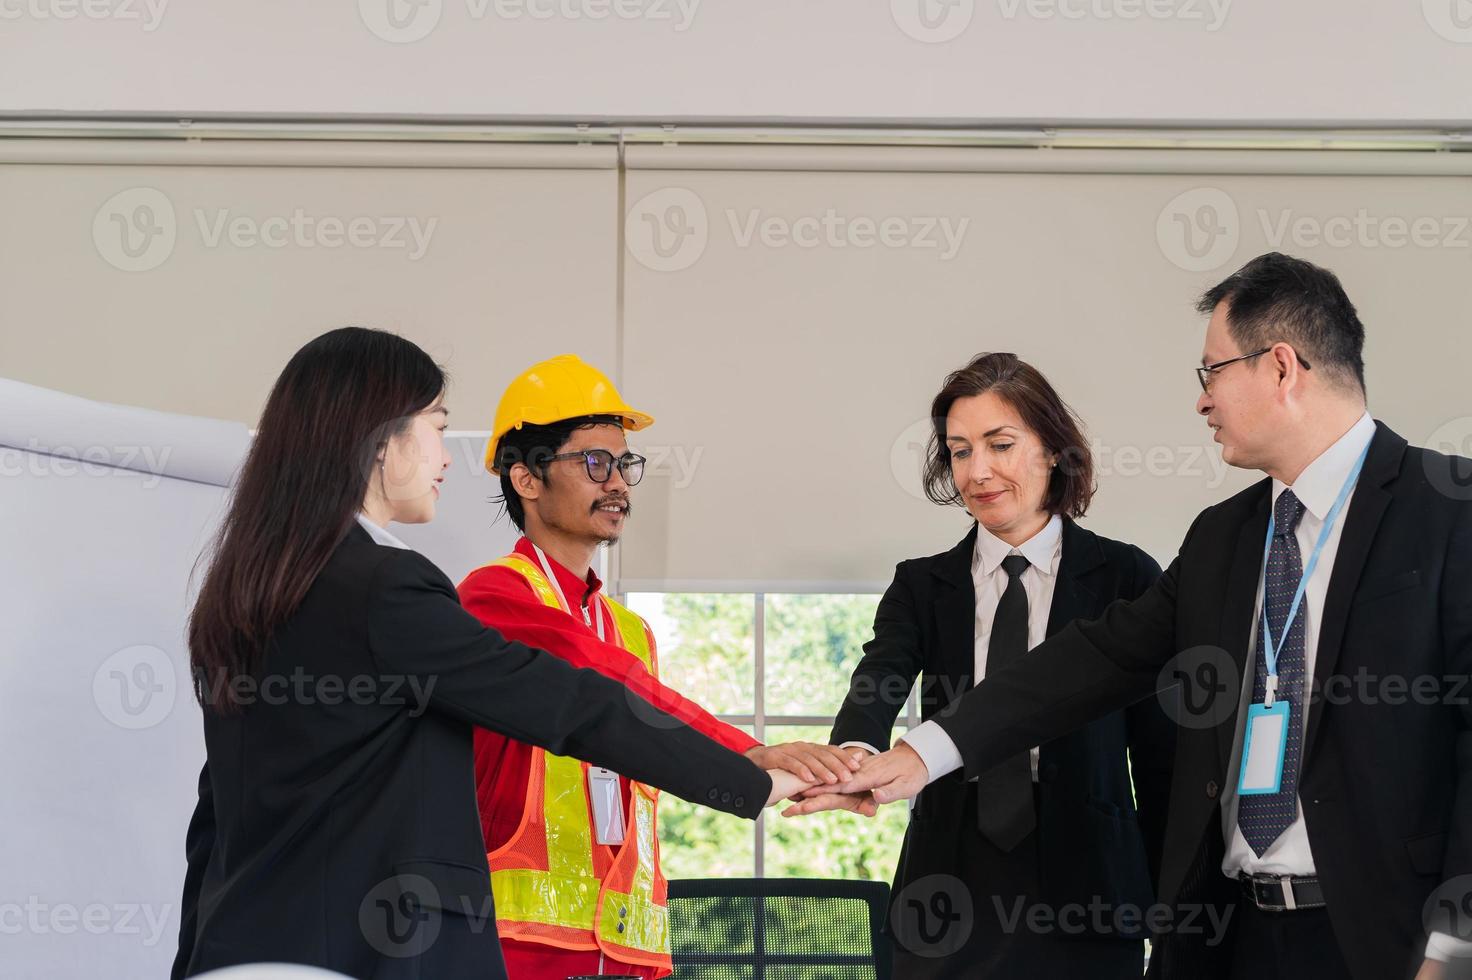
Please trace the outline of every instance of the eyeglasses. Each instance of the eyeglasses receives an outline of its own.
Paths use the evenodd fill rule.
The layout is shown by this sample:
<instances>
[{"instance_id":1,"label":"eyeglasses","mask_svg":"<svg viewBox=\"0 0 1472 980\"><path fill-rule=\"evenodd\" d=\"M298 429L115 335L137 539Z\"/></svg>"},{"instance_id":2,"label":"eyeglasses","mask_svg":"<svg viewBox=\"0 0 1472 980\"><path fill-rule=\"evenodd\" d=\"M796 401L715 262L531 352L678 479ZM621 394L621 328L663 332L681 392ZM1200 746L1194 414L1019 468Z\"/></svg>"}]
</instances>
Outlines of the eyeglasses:
<instances>
[{"instance_id":1,"label":"eyeglasses","mask_svg":"<svg viewBox=\"0 0 1472 980\"><path fill-rule=\"evenodd\" d=\"M564 460L575 459L583 459L589 477L594 483L603 484L608 482L616 465L625 483L631 487L637 485L642 479L646 458L630 452L617 457L608 450L600 449L591 449L554 455L546 459L547 463Z\"/></svg>"},{"instance_id":2,"label":"eyeglasses","mask_svg":"<svg viewBox=\"0 0 1472 980\"><path fill-rule=\"evenodd\" d=\"M1250 353L1195 368L1203 392L1209 393L1212 375L1226 366L1237 362L1252 359L1273 350L1272 346ZM1294 351L1295 356L1301 366L1306 370L1311 370L1309 363Z\"/></svg>"}]
</instances>

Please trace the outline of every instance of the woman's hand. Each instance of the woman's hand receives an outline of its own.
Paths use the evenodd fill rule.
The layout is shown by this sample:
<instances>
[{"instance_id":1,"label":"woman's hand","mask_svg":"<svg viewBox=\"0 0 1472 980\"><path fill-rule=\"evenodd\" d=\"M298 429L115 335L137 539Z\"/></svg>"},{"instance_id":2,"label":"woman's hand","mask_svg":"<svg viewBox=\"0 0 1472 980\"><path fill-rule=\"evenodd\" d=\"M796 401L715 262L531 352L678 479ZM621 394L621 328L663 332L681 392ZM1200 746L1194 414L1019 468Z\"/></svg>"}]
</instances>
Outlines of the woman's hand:
<instances>
[{"instance_id":1,"label":"woman's hand","mask_svg":"<svg viewBox=\"0 0 1472 980\"><path fill-rule=\"evenodd\" d=\"M807 784L836 784L849 778L858 770L865 753L857 749L843 749L835 746L804 742L794 742L778 745L752 747L744 755L762 769L783 770L801 778Z\"/></svg>"},{"instance_id":2,"label":"woman's hand","mask_svg":"<svg viewBox=\"0 0 1472 980\"><path fill-rule=\"evenodd\" d=\"M815 785L813 782L803 780L799 776L781 769L767 770L772 782L772 789L765 805L770 806L785 799L798 797L806 790Z\"/></svg>"},{"instance_id":3,"label":"woman's hand","mask_svg":"<svg viewBox=\"0 0 1472 980\"><path fill-rule=\"evenodd\" d=\"M867 758L853 777L832 788L815 786L803 794L809 798L784 811L784 815L792 816L830 809L849 809L855 812L866 812L853 802L839 799L844 796L871 797L875 804L884 804L915 797L927 784L930 775L919 755L906 743L900 741L889 751Z\"/></svg>"}]
</instances>

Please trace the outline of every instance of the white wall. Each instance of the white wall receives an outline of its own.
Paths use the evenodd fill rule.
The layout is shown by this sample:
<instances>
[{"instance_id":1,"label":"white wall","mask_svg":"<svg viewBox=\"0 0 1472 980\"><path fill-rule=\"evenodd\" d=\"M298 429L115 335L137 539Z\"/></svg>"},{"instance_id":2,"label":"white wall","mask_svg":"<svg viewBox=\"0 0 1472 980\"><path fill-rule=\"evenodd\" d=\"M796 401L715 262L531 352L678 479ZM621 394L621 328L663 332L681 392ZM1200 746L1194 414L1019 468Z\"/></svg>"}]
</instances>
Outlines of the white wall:
<instances>
[{"instance_id":1,"label":"white wall","mask_svg":"<svg viewBox=\"0 0 1472 980\"><path fill-rule=\"evenodd\" d=\"M1472 117L1472 20L1465 0L966 0L322 0L252 0L0 0L0 112L450 115L556 117L582 120L699 118L1000 121L1468 122Z\"/></svg>"},{"instance_id":2,"label":"white wall","mask_svg":"<svg viewBox=\"0 0 1472 980\"><path fill-rule=\"evenodd\" d=\"M81 977L165 977L177 949L185 834L204 757L201 714L192 696L184 623L204 567L195 558L217 530L231 480L249 445L244 424L95 402L0 377L0 514L5 515L5 548L0 550L0 746L0 825L11 830L0 841L0 976L58 980ZM486 501L492 482L478 465L485 438L467 435L449 440L453 464L436 523L392 529L458 581L467 571L508 551L515 534Z\"/></svg>"}]
</instances>

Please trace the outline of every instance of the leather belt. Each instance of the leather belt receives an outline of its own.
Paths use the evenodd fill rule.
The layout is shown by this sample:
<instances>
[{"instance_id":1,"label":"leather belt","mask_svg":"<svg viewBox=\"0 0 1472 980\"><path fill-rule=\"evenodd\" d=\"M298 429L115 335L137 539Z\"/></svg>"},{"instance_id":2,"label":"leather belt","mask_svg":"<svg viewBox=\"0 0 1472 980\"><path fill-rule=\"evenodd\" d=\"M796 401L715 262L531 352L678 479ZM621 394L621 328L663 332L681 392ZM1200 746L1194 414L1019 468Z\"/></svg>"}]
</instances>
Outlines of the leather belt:
<instances>
[{"instance_id":1,"label":"leather belt","mask_svg":"<svg viewBox=\"0 0 1472 980\"><path fill-rule=\"evenodd\" d=\"M1265 874L1250 875L1239 872L1238 881L1244 896L1261 911L1278 912L1322 908L1326 906L1321 885L1316 877L1281 876Z\"/></svg>"}]
</instances>

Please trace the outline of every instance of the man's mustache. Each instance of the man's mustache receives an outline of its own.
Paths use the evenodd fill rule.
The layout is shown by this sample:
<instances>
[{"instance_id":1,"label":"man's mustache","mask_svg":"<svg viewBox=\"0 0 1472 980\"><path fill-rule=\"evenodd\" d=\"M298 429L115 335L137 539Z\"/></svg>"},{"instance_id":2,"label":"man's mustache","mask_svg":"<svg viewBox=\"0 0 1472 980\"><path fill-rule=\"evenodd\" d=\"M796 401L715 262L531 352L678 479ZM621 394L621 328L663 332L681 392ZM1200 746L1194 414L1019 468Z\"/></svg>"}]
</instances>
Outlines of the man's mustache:
<instances>
[{"instance_id":1,"label":"man's mustache","mask_svg":"<svg viewBox=\"0 0 1472 980\"><path fill-rule=\"evenodd\" d=\"M618 505L624 509L624 515L626 518L632 516L632 509L629 498L617 495L602 499L595 503L591 509L590 513L596 513L603 507Z\"/></svg>"}]
</instances>

